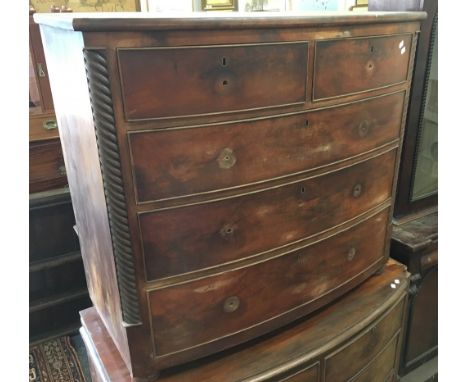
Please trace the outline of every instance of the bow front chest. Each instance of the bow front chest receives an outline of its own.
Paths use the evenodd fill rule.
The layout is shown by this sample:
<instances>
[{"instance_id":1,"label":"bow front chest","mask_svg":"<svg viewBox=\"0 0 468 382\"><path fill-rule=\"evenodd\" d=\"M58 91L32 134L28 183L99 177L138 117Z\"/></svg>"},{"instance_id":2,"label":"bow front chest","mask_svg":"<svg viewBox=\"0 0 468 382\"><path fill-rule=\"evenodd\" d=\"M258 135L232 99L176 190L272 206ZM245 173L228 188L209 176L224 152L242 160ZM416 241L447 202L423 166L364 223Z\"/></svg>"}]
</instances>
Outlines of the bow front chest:
<instances>
[{"instance_id":1,"label":"bow front chest","mask_svg":"<svg viewBox=\"0 0 468 382\"><path fill-rule=\"evenodd\" d=\"M212 354L272 331L331 302L382 269L388 258L390 225L398 164L418 29L423 13L310 14L162 17L128 14L84 14L34 15L41 27L52 91L90 295L95 308L133 377L150 377L162 369Z\"/></svg>"}]
</instances>

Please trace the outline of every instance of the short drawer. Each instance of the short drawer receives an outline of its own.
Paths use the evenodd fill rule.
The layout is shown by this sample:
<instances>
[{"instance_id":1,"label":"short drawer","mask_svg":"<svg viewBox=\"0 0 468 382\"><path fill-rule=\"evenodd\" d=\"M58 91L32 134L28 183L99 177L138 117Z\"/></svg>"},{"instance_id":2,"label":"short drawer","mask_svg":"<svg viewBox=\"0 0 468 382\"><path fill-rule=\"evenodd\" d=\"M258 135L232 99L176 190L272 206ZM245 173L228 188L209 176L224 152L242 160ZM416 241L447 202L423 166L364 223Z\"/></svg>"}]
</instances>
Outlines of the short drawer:
<instances>
[{"instance_id":1,"label":"short drawer","mask_svg":"<svg viewBox=\"0 0 468 382\"><path fill-rule=\"evenodd\" d=\"M392 150L367 161L321 176L251 194L203 204L142 213L139 216L141 235L148 279L155 279L189 272L252 256L308 237L353 218L386 201L391 197L396 151Z\"/></svg>"},{"instance_id":2,"label":"short drawer","mask_svg":"<svg viewBox=\"0 0 468 382\"><path fill-rule=\"evenodd\" d=\"M313 365L302 370L297 372L290 376L280 380L279 382L318 382L319 380L319 364L317 363Z\"/></svg>"},{"instance_id":3,"label":"short drawer","mask_svg":"<svg viewBox=\"0 0 468 382\"><path fill-rule=\"evenodd\" d=\"M395 369L396 360L399 343L399 339L397 335L395 338L390 341L369 365L357 375L349 381L352 382L375 382L379 381L386 382L391 382L395 381L396 372ZM325 382L335 382L335 380L329 379Z\"/></svg>"},{"instance_id":4,"label":"short drawer","mask_svg":"<svg viewBox=\"0 0 468 382\"><path fill-rule=\"evenodd\" d=\"M313 91L313 99L316 100L346 95L370 90L400 83L407 80L412 40L412 34L401 34L388 36L351 38L336 40L316 41Z\"/></svg>"},{"instance_id":5,"label":"short drawer","mask_svg":"<svg viewBox=\"0 0 468 382\"><path fill-rule=\"evenodd\" d=\"M236 338L247 338L245 333L239 333L267 321L277 320L284 314L300 307L303 315L320 305L318 301L332 291L338 295L339 291L351 286L355 277L373 265L378 267L378 262L383 258L389 210L387 209L347 230L329 238L295 251L290 252L278 257L219 274L161 288L150 291L148 297L153 322L155 347L160 355L176 352L236 333ZM304 313L304 307L313 302L317 304ZM301 316L297 312L291 320Z\"/></svg>"},{"instance_id":6,"label":"short drawer","mask_svg":"<svg viewBox=\"0 0 468 382\"><path fill-rule=\"evenodd\" d=\"M118 49L118 55L125 115L128 120L135 120L208 114L260 108L265 108L305 102L308 55L308 42L292 42L290 43L256 44L213 46L129 49Z\"/></svg>"},{"instance_id":7,"label":"short drawer","mask_svg":"<svg viewBox=\"0 0 468 382\"><path fill-rule=\"evenodd\" d=\"M59 136L58 128L56 119L55 114L51 113L46 115L30 115L29 120L29 142L47 140L49 139L58 138Z\"/></svg>"},{"instance_id":8,"label":"short drawer","mask_svg":"<svg viewBox=\"0 0 468 382\"><path fill-rule=\"evenodd\" d=\"M63 187L67 184L67 180L64 162L62 153L61 144L59 139L56 139L47 141L30 143L29 150L29 189L30 193L50 190L56 188Z\"/></svg>"},{"instance_id":9,"label":"short drawer","mask_svg":"<svg viewBox=\"0 0 468 382\"><path fill-rule=\"evenodd\" d=\"M403 300L367 331L351 343L346 345L325 359L325 371L326 381L334 382L347 381L362 369L383 350L385 346L393 338L400 328L402 324L402 319L404 302ZM384 381L383 377L382 379L375 379L372 381Z\"/></svg>"},{"instance_id":10,"label":"short drawer","mask_svg":"<svg viewBox=\"0 0 468 382\"><path fill-rule=\"evenodd\" d=\"M203 193L245 185L304 171L371 150L399 137L404 99L404 92L393 94L351 104L292 116L271 118L263 120L185 129L150 131L130 133L129 138L137 197L138 202L143 202Z\"/></svg>"}]
</instances>

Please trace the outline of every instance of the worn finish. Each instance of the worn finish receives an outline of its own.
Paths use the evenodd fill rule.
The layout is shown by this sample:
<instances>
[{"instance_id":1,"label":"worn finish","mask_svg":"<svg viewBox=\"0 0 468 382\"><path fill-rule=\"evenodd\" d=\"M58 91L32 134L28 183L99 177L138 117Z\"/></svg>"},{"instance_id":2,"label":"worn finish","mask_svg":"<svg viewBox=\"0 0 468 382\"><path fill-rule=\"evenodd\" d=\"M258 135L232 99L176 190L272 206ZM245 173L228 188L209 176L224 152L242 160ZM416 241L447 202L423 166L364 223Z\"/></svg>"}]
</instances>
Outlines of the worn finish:
<instances>
[{"instance_id":1,"label":"worn finish","mask_svg":"<svg viewBox=\"0 0 468 382\"><path fill-rule=\"evenodd\" d=\"M348 220L388 200L391 196L392 174L396 151L391 151L378 157L354 166L329 174L261 192L211 203L141 214L140 223L147 272L149 280L207 267L249 256L303 239ZM357 188L361 189L360 194L356 193Z\"/></svg>"},{"instance_id":2,"label":"worn finish","mask_svg":"<svg viewBox=\"0 0 468 382\"><path fill-rule=\"evenodd\" d=\"M142 202L216 191L220 189L237 187L295 173L303 172L332 162L341 161L355 155L375 149L398 138L403 107L404 93L400 92L369 100L318 111L290 116L227 124L165 131L144 131L129 134L129 139L138 201Z\"/></svg>"},{"instance_id":3,"label":"worn finish","mask_svg":"<svg viewBox=\"0 0 468 382\"><path fill-rule=\"evenodd\" d=\"M393 229L391 247L391 256L406 265L412 274L404 345L402 353L401 367L399 373L403 376L437 354L438 348L438 213L429 211L419 216L407 217L406 221L394 225Z\"/></svg>"},{"instance_id":4,"label":"worn finish","mask_svg":"<svg viewBox=\"0 0 468 382\"><path fill-rule=\"evenodd\" d=\"M312 382L325 381L334 382L344 379L342 375L338 374L338 379L326 379L322 372L326 370L324 360L339 351L348 351L374 327L379 328L379 341L372 349L364 350L367 362L360 369L353 368L357 360L354 353L341 359L340 370L345 371L353 367L352 379L365 380L365 375L371 381L388 381L384 378L372 379L372 375L391 374L390 370L398 368L398 361L393 353L400 347L401 328L408 284L408 275L403 267L395 262L390 262L381 275L372 277L348 294L319 312L260 339L208 358L163 371L159 380L166 382L190 382L195 381L218 382L222 380L226 382L243 381L256 382L265 381ZM89 309L81 313L83 326L81 330L87 349L91 367L95 372L92 382L133 382L108 334L102 330L103 325L94 309ZM401 282L394 290L389 286L396 278Z\"/></svg>"},{"instance_id":5,"label":"worn finish","mask_svg":"<svg viewBox=\"0 0 468 382\"><path fill-rule=\"evenodd\" d=\"M384 222L388 219L387 210L347 231L320 242L276 258L221 274L148 292L151 309L156 347L159 355L183 350L228 335L249 329L253 326L261 326L264 321L273 320L288 312L306 305L316 307L321 299L336 288L355 284L353 278L381 260L383 256L383 244L386 231ZM225 301L235 295L237 308L226 310ZM268 288L258 287L267 284ZM234 337L230 342L236 342Z\"/></svg>"},{"instance_id":6,"label":"worn finish","mask_svg":"<svg viewBox=\"0 0 468 382\"><path fill-rule=\"evenodd\" d=\"M60 141L56 139L38 142L31 142L29 145L29 192L32 193L41 192L53 189L65 187L67 184L67 178Z\"/></svg>"},{"instance_id":7,"label":"worn finish","mask_svg":"<svg viewBox=\"0 0 468 382\"><path fill-rule=\"evenodd\" d=\"M122 84L122 95L126 119L131 120L204 114L279 106L305 102L308 50L308 42L269 44L172 48L118 49L118 55Z\"/></svg>"},{"instance_id":8,"label":"worn finish","mask_svg":"<svg viewBox=\"0 0 468 382\"><path fill-rule=\"evenodd\" d=\"M318 99L342 96L347 94L361 92L402 82L407 80L408 66L411 49L412 38L411 34L379 37L346 39L323 41L316 42L313 94L313 99ZM329 64L334 61L334 65Z\"/></svg>"},{"instance_id":9,"label":"worn finish","mask_svg":"<svg viewBox=\"0 0 468 382\"><path fill-rule=\"evenodd\" d=\"M94 305L133 376L150 381L162 369L200 358L250 340L288 324L333 301L381 269L388 257L389 229L402 131L418 22L423 14L305 15L166 18L120 15L38 17L43 33L59 125L88 280ZM372 41L378 70L367 81L345 80L346 57L332 55L324 68L324 45L348 47L350 71L354 73L369 53L353 53L349 46L362 48ZM311 96L321 78L340 96ZM407 39L395 58L393 35ZM313 362L276 377L291 378ZM71 70L77 75L69 83L63 75ZM333 76L343 76L343 88L338 88ZM138 319L126 319L130 304ZM182 336L170 336L179 326ZM354 230L362 230L356 237L347 235ZM245 282L232 283L234 277Z\"/></svg>"}]
</instances>

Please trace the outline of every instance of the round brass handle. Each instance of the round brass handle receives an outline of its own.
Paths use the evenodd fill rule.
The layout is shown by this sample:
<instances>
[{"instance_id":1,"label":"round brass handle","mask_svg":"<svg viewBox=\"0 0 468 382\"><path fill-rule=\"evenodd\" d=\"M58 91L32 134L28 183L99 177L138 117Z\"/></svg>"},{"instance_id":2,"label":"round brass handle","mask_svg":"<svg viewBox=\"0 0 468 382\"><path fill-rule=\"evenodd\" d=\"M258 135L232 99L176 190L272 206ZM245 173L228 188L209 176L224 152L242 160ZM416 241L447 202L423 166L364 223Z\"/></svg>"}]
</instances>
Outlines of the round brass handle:
<instances>
[{"instance_id":1,"label":"round brass handle","mask_svg":"<svg viewBox=\"0 0 468 382\"><path fill-rule=\"evenodd\" d=\"M235 311L239 308L240 302L239 298L236 296L231 296L226 299L224 303L223 308L226 313L231 313Z\"/></svg>"},{"instance_id":2,"label":"round brass handle","mask_svg":"<svg viewBox=\"0 0 468 382\"><path fill-rule=\"evenodd\" d=\"M56 121L54 120L48 120L43 122L43 128L46 130L50 130L57 129L58 126Z\"/></svg>"},{"instance_id":3,"label":"round brass handle","mask_svg":"<svg viewBox=\"0 0 468 382\"><path fill-rule=\"evenodd\" d=\"M366 137L370 130L370 122L367 120L365 120L361 122L358 127L358 133L361 138Z\"/></svg>"},{"instance_id":4,"label":"round brass handle","mask_svg":"<svg viewBox=\"0 0 468 382\"><path fill-rule=\"evenodd\" d=\"M352 194L354 198L358 198L362 193L362 184L358 183L354 185L352 192Z\"/></svg>"},{"instance_id":5,"label":"round brass handle","mask_svg":"<svg viewBox=\"0 0 468 382\"><path fill-rule=\"evenodd\" d=\"M224 148L220 153L217 159L219 167L222 169L229 169L233 167L235 165L236 161L236 157L232 149L228 148Z\"/></svg>"},{"instance_id":6,"label":"round brass handle","mask_svg":"<svg viewBox=\"0 0 468 382\"><path fill-rule=\"evenodd\" d=\"M353 247L348 250L347 257L348 261L352 261L356 254L356 248Z\"/></svg>"},{"instance_id":7,"label":"round brass handle","mask_svg":"<svg viewBox=\"0 0 468 382\"><path fill-rule=\"evenodd\" d=\"M231 224L226 224L221 228L220 233L222 237L227 239L233 236L235 231L235 226Z\"/></svg>"}]
</instances>

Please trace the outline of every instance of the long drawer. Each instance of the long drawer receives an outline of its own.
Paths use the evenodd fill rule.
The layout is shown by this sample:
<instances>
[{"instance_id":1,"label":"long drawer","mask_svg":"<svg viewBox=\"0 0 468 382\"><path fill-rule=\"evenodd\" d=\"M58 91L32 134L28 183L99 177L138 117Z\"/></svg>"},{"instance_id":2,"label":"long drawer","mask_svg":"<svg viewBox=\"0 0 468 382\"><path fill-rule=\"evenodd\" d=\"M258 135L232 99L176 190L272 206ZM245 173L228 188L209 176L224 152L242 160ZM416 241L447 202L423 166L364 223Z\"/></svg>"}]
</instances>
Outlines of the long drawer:
<instances>
[{"instance_id":1,"label":"long drawer","mask_svg":"<svg viewBox=\"0 0 468 382\"><path fill-rule=\"evenodd\" d=\"M373 149L398 138L401 122L404 99L404 91L351 104L291 116L270 118L239 123L170 130L135 132L129 134L129 144L131 152L137 201L144 202L209 192L216 190L236 187L305 171L350 157Z\"/></svg>"},{"instance_id":2,"label":"long drawer","mask_svg":"<svg viewBox=\"0 0 468 382\"><path fill-rule=\"evenodd\" d=\"M401 83L407 80L412 40L412 34L354 38L320 41L316 42L313 90L313 99L316 100L341 96L368 91L374 89Z\"/></svg>"},{"instance_id":3,"label":"long drawer","mask_svg":"<svg viewBox=\"0 0 468 382\"><path fill-rule=\"evenodd\" d=\"M134 120L206 114L271 107L305 102L308 59L308 42L290 42L284 43L226 45L221 46L159 47L140 49L117 49L122 85L122 96L127 120Z\"/></svg>"},{"instance_id":4,"label":"long drawer","mask_svg":"<svg viewBox=\"0 0 468 382\"><path fill-rule=\"evenodd\" d=\"M279 317L285 313L316 301L332 291L345 287L352 282L355 277L377 263L384 257L384 241L387 229L388 213L387 209L350 229L317 243L276 258L227 272L150 291L148 296L152 318L156 348L159 355L175 352L242 331L248 328Z\"/></svg>"},{"instance_id":5,"label":"long drawer","mask_svg":"<svg viewBox=\"0 0 468 382\"><path fill-rule=\"evenodd\" d=\"M391 196L396 150L392 150L374 158L344 169L317 177L260 192L215 202L140 214L140 226L148 279L155 279L188 272L244 258L303 239L351 219L388 200Z\"/></svg>"}]
</instances>

